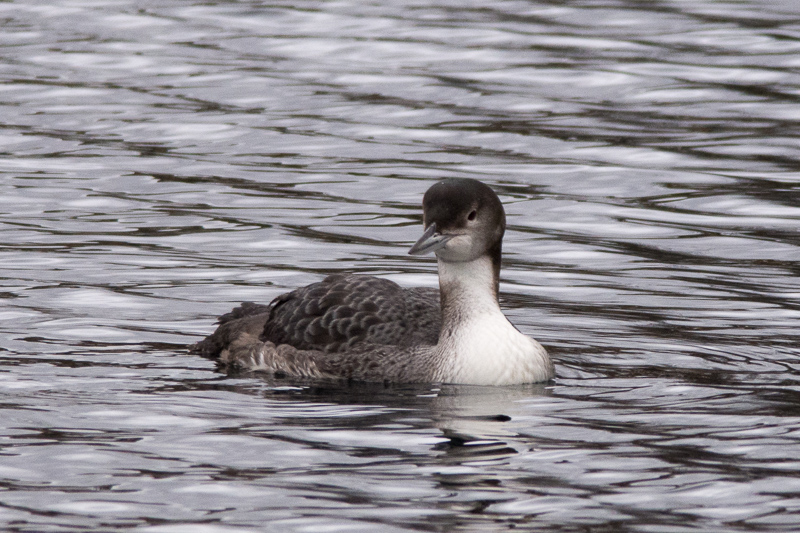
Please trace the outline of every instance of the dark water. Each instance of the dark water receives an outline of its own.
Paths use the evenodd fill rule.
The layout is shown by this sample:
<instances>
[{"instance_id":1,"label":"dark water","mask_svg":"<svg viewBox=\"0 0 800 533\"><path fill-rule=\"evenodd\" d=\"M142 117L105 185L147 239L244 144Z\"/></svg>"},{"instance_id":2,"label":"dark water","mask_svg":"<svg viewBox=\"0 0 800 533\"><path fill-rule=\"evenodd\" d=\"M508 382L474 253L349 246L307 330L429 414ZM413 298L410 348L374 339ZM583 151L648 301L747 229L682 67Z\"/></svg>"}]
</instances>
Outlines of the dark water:
<instances>
[{"instance_id":1,"label":"dark water","mask_svg":"<svg viewBox=\"0 0 800 533\"><path fill-rule=\"evenodd\" d=\"M800 8L795 1L374 2L141 2L65 1L0 3L0 301L0 530L36 532L137 530L151 532L328 531L797 531L800 527L800 282ZM375 272L407 285L435 285L435 263L405 255L420 231L420 196L433 181L444 176L479 177L499 191L510 215L502 285L504 306L514 323L548 347L559 369L555 384L523 387L344 386L219 373L210 361L187 355L182 347L212 330L214 318L242 300L262 301L335 271Z\"/></svg>"}]
</instances>

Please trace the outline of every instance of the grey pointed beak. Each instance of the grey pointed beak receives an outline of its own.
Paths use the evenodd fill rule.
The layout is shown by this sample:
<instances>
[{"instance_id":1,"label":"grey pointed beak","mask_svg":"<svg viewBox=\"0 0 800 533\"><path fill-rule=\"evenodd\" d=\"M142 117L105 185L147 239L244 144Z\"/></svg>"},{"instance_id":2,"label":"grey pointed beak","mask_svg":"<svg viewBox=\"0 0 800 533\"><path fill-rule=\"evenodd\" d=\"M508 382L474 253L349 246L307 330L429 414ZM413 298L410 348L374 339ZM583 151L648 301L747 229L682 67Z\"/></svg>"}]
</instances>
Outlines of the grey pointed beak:
<instances>
[{"instance_id":1,"label":"grey pointed beak","mask_svg":"<svg viewBox=\"0 0 800 533\"><path fill-rule=\"evenodd\" d=\"M453 236L451 235L444 235L438 232L435 223L431 223L416 243L409 249L408 253L411 255L421 255L434 252L444 247Z\"/></svg>"}]
</instances>

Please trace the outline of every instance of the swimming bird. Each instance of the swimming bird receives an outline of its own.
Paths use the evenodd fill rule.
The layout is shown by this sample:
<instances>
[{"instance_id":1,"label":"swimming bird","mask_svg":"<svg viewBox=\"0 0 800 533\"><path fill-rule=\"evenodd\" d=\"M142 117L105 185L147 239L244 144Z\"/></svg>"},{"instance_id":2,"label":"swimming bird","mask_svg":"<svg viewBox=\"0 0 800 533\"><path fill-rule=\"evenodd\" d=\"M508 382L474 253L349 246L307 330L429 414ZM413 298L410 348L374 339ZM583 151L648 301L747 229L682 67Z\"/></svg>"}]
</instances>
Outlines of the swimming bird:
<instances>
[{"instance_id":1,"label":"swimming bird","mask_svg":"<svg viewBox=\"0 0 800 533\"><path fill-rule=\"evenodd\" d=\"M338 274L275 298L269 305L246 303L219 318L218 330L190 348L197 353L218 359L222 364L248 370L263 370L279 375L312 378L339 378L361 381L398 382L438 382L464 384L503 385L548 381L554 376L554 367L543 346L514 327L499 308L498 293L502 241L506 225L505 210L493 189L475 179L449 178L433 184L423 196L423 234L408 252L415 256L434 252L438 261L439 290L428 288L403 288L389 280L364 275Z\"/></svg>"}]
</instances>

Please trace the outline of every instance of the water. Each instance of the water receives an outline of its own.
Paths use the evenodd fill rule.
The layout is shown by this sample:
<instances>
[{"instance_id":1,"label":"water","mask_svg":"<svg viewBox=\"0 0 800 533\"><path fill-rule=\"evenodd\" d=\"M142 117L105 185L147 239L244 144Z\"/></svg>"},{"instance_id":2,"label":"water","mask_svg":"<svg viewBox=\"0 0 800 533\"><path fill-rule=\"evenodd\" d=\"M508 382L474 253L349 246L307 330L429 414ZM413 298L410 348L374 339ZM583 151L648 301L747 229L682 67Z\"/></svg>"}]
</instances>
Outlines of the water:
<instances>
[{"instance_id":1,"label":"water","mask_svg":"<svg viewBox=\"0 0 800 533\"><path fill-rule=\"evenodd\" d=\"M0 73L0 530L30 532L93 531L202 532L277 531L796 531L800 525L800 391L797 326L800 322L800 9L793 0L766 2L464 2L125 2L65 1L0 3ZM265 302L286 290L343 270L383 275L406 285L436 285L434 263L405 255L421 229L420 196L435 179L446 176L478 177L497 189L509 213L501 297L510 319L549 348L559 374L554 384L508 388L344 385L226 374L182 348L212 331L214 318L244 299Z\"/></svg>"}]
</instances>

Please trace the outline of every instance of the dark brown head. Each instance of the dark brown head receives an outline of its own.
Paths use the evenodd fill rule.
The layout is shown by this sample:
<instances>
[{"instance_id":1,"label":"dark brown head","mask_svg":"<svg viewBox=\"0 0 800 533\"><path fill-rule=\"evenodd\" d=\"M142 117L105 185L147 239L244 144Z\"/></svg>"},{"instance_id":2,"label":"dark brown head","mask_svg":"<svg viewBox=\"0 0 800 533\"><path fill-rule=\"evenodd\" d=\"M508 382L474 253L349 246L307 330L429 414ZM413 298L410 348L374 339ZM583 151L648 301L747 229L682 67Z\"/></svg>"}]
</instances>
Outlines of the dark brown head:
<instances>
[{"instance_id":1,"label":"dark brown head","mask_svg":"<svg viewBox=\"0 0 800 533\"><path fill-rule=\"evenodd\" d=\"M415 255L433 252L442 260L449 262L463 262L472 261L484 255L488 255L495 259L499 269L502 241L506 224L505 213L501 202L493 190L481 182L473 179L459 178L450 178L441 181L430 187L423 197L423 214L426 231L408 253Z\"/></svg>"}]
</instances>

